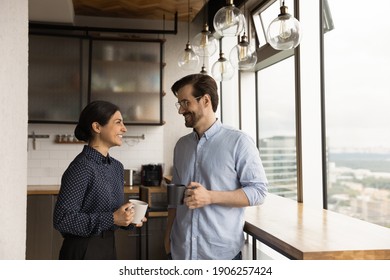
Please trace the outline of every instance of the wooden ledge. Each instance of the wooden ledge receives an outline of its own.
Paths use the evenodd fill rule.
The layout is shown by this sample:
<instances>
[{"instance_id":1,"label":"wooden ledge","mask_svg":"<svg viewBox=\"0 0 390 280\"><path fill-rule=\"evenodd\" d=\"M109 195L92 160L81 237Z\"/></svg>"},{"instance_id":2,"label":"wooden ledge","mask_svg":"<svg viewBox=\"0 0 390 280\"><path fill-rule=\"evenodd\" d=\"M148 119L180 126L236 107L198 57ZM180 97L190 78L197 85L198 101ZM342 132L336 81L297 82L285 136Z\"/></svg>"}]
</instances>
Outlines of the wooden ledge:
<instances>
[{"instance_id":1,"label":"wooden ledge","mask_svg":"<svg viewBox=\"0 0 390 280\"><path fill-rule=\"evenodd\" d=\"M305 207L303 203L298 203L292 200L274 195L269 194L265 200L264 205L246 208L244 231L253 236L261 242L288 257L294 259L390 259L390 229L377 225L343 215L327 210Z\"/></svg>"}]
</instances>

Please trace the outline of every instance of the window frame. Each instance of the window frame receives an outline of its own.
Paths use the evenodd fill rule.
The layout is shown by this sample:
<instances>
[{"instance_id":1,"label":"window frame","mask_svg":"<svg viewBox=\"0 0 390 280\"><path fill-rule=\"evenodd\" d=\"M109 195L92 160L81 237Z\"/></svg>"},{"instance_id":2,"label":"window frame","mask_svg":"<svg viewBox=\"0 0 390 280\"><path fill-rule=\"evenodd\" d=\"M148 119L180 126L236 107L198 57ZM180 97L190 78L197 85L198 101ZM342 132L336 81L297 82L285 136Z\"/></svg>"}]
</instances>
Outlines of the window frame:
<instances>
[{"instance_id":1,"label":"window frame","mask_svg":"<svg viewBox=\"0 0 390 280\"><path fill-rule=\"evenodd\" d=\"M273 49L268 42L261 47L256 49L258 61L254 69L256 76L256 123L259 117L258 98L259 93L257 90L258 79L257 78L257 72L267 67L269 67L289 57L294 56L295 82L295 118L296 140L297 187L297 202L303 202L303 189L302 166L302 145L301 122L301 92L300 69L300 47L294 48L296 49L282 51ZM278 0L263 0L251 10L251 16L252 20L262 12ZM293 0L294 10L294 17L299 20L299 0ZM258 138L259 140L259 131L258 124L256 124L256 145L259 147ZM256 45L259 46L258 41L256 41ZM258 39L258 35L254 37L258 40Z\"/></svg>"}]
</instances>

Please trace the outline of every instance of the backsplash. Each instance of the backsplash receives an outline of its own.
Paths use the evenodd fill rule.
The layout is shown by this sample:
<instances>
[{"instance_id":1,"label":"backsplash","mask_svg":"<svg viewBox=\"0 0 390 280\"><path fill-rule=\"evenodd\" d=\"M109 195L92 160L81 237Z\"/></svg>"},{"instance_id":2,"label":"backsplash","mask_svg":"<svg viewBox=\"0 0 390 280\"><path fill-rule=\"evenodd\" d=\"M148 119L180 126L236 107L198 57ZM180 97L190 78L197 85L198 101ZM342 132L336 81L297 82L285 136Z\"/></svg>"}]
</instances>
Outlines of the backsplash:
<instances>
[{"instance_id":1,"label":"backsplash","mask_svg":"<svg viewBox=\"0 0 390 280\"><path fill-rule=\"evenodd\" d=\"M33 146L33 139L28 139L28 176L27 181L28 185L60 185L62 175L72 160L80 153L83 148L83 144L61 144L55 143L56 135L73 135L74 131L75 125L57 124L29 124L28 129L29 134L35 133L37 135L49 135L49 138L37 138L35 144L35 150ZM140 171L142 164L150 164L163 163L164 155L163 143L164 135L163 126L127 126L127 136L140 136L144 135L146 139L123 139L123 143L121 147L114 147L110 149L110 155L123 163L125 169L135 169Z\"/></svg>"}]
</instances>

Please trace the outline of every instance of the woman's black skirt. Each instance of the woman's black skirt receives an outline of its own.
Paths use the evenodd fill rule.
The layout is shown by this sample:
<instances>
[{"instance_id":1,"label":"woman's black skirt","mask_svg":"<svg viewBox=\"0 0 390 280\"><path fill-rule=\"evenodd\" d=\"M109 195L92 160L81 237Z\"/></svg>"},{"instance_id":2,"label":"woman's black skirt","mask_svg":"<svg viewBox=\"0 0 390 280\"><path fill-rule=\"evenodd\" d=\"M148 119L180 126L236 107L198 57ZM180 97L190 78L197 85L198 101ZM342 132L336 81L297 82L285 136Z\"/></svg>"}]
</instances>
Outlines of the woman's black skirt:
<instances>
[{"instance_id":1,"label":"woman's black skirt","mask_svg":"<svg viewBox=\"0 0 390 280\"><path fill-rule=\"evenodd\" d=\"M65 235L63 243L60 252L59 259L62 260L117 260L115 242L115 236L114 231L106 231L97 236L85 237L76 236L72 235Z\"/></svg>"}]
</instances>

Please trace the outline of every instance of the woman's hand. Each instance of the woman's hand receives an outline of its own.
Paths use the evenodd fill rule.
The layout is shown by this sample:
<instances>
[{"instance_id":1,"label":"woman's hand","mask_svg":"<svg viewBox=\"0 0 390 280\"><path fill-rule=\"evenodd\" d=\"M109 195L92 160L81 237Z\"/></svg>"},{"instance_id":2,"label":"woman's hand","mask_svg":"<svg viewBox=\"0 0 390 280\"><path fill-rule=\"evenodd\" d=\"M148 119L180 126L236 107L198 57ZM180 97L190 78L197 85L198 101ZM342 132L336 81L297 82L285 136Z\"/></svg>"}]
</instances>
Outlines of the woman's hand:
<instances>
[{"instance_id":1,"label":"woman's hand","mask_svg":"<svg viewBox=\"0 0 390 280\"><path fill-rule=\"evenodd\" d=\"M114 224L118 226L128 226L133 221L135 213L134 211L133 204L129 202L124 204L113 213L114 220ZM142 227L142 222L141 225Z\"/></svg>"},{"instance_id":2,"label":"woman's hand","mask_svg":"<svg viewBox=\"0 0 390 280\"><path fill-rule=\"evenodd\" d=\"M141 221L141 223L134 225L137 227L142 227L144 222L147 222L147 218L145 216Z\"/></svg>"}]
</instances>

